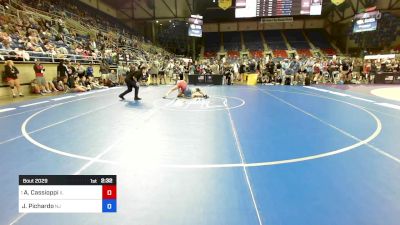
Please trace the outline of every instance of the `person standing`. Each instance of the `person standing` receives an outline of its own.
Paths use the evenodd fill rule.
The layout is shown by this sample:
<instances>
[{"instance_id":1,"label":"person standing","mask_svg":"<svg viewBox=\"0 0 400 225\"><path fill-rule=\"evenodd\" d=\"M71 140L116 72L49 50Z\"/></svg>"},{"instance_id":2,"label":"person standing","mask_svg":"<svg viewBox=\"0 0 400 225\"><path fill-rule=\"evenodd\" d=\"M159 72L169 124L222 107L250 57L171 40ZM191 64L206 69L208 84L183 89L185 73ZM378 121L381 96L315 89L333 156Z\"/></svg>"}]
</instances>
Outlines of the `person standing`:
<instances>
[{"instance_id":1,"label":"person standing","mask_svg":"<svg viewBox=\"0 0 400 225\"><path fill-rule=\"evenodd\" d=\"M74 77L76 74L76 70L74 66L73 66L71 62L68 62L67 67L67 71L68 77Z\"/></svg>"},{"instance_id":2,"label":"person standing","mask_svg":"<svg viewBox=\"0 0 400 225\"><path fill-rule=\"evenodd\" d=\"M300 61L296 58L294 58L290 64L290 68L293 70L293 74L296 75L300 70L301 66Z\"/></svg>"},{"instance_id":3,"label":"person standing","mask_svg":"<svg viewBox=\"0 0 400 225\"><path fill-rule=\"evenodd\" d=\"M240 77L239 82L240 80L240 82L244 80L244 76L246 71L246 66L244 62L241 62L239 69Z\"/></svg>"},{"instance_id":4,"label":"person standing","mask_svg":"<svg viewBox=\"0 0 400 225\"><path fill-rule=\"evenodd\" d=\"M178 65L178 70L179 80L183 80L184 78L184 76L185 68L183 63L185 62L179 62Z\"/></svg>"},{"instance_id":5,"label":"person standing","mask_svg":"<svg viewBox=\"0 0 400 225\"><path fill-rule=\"evenodd\" d=\"M162 65L162 66L159 71L160 84L163 84L163 82L162 82L163 80L165 85L166 83L166 70L167 64L164 62Z\"/></svg>"},{"instance_id":6,"label":"person standing","mask_svg":"<svg viewBox=\"0 0 400 225\"><path fill-rule=\"evenodd\" d=\"M67 67L65 64L64 60L61 60L57 68L57 77L61 79L63 79L63 78L68 76Z\"/></svg>"},{"instance_id":7,"label":"person standing","mask_svg":"<svg viewBox=\"0 0 400 225\"><path fill-rule=\"evenodd\" d=\"M132 91L133 87L135 90L135 96L134 100L140 100L142 99L138 97L139 91L139 79L147 73L147 68L146 66L142 66L139 70L135 71L134 67L132 66L129 72L127 72L125 80L125 82L127 86L127 90L119 95L119 97L121 100L125 100L124 96Z\"/></svg>"},{"instance_id":8,"label":"person standing","mask_svg":"<svg viewBox=\"0 0 400 225\"><path fill-rule=\"evenodd\" d=\"M158 66L156 63L156 61L154 61L150 66L149 72L151 77L150 76L151 80L150 86L151 85L155 85L159 84L157 82L157 76L159 71Z\"/></svg>"},{"instance_id":9,"label":"person standing","mask_svg":"<svg viewBox=\"0 0 400 225\"><path fill-rule=\"evenodd\" d=\"M275 71L275 62L274 64L273 60L269 60L269 62L265 65L268 76L268 82L270 83L275 82L275 75L274 77Z\"/></svg>"},{"instance_id":10,"label":"person standing","mask_svg":"<svg viewBox=\"0 0 400 225\"><path fill-rule=\"evenodd\" d=\"M290 78L291 79L292 74L292 70L290 68L290 64L289 59L284 59L284 61L282 63L282 74L281 79L282 77L281 84L283 85L285 84L286 78Z\"/></svg>"},{"instance_id":11,"label":"person standing","mask_svg":"<svg viewBox=\"0 0 400 225\"><path fill-rule=\"evenodd\" d=\"M85 76L85 71L86 71L83 65L82 66L80 62L77 62L77 66L76 68L77 74L80 79L82 79L83 76Z\"/></svg>"},{"instance_id":12,"label":"person standing","mask_svg":"<svg viewBox=\"0 0 400 225\"><path fill-rule=\"evenodd\" d=\"M213 75L218 75L220 74L220 70L219 65L215 62L213 62L210 67L211 73Z\"/></svg>"},{"instance_id":13,"label":"person standing","mask_svg":"<svg viewBox=\"0 0 400 225\"><path fill-rule=\"evenodd\" d=\"M5 63L5 74L6 80L12 92L13 98L16 98L15 86L16 87L20 97L22 97L24 96L21 91L20 83L18 77L19 72L17 68L14 65L13 61L11 60L7 60Z\"/></svg>"},{"instance_id":14,"label":"person standing","mask_svg":"<svg viewBox=\"0 0 400 225\"><path fill-rule=\"evenodd\" d=\"M99 71L101 75L101 78L103 82L103 84L106 84L109 79L109 72L110 68L108 64L107 64L105 60L104 59L100 65L100 69Z\"/></svg>"},{"instance_id":15,"label":"person standing","mask_svg":"<svg viewBox=\"0 0 400 225\"><path fill-rule=\"evenodd\" d=\"M223 75L225 76L226 82L227 85L231 85L232 83L231 79L232 75L232 70L230 65L228 65L230 64L226 62L225 64L224 62L223 69Z\"/></svg>"},{"instance_id":16,"label":"person standing","mask_svg":"<svg viewBox=\"0 0 400 225\"><path fill-rule=\"evenodd\" d=\"M237 62L233 63L233 75L234 73L233 77L233 81L238 81L239 75L239 66Z\"/></svg>"},{"instance_id":17,"label":"person standing","mask_svg":"<svg viewBox=\"0 0 400 225\"><path fill-rule=\"evenodd\" d=\"M346 60L348 59L344 59L343 61L342 59L341 68L340 66L341 76L341 81L345 84L350 84L349 73L350 75L350 65L348 61Z\"/></svg>"}]
</instances>

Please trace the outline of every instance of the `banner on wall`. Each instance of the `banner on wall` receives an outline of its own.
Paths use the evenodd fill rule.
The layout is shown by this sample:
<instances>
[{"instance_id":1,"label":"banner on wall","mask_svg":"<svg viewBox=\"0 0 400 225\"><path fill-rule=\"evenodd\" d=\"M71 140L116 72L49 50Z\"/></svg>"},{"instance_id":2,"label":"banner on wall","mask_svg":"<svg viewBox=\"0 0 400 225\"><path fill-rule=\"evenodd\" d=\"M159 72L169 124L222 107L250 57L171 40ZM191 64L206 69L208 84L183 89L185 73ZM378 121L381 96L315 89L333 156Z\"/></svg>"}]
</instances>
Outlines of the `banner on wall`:
<instances>
[{"instance_id":1,"label":"banner on wall","mask_svg":"<svg viewBox=\"0 0 400 225\"><path fill-rule=\"evenodd\" d=\"M232 0L219 0L218 5L221 9L225 10L231 7L232 5Z\"/></svg>"},{"instance_id":2,"label":"banner on wall","mask_svg":"<svg viewBox=\"0 0 400 225\"><path fill-rule=\"evenodd\" d=\"M283 22L292 22L294 21L293 17L278 17L274 18L261 18L261 23L268 23Z\"/></svg>"}]
</instances>

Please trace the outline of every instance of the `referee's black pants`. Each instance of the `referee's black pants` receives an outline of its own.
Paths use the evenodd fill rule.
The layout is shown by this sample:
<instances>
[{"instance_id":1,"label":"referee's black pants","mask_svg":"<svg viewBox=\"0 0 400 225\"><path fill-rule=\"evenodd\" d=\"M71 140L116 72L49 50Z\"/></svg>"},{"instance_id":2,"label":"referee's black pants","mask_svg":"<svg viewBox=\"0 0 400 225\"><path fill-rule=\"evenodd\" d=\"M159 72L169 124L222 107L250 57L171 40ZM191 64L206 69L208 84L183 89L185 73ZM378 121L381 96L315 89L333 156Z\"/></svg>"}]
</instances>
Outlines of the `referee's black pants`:
<instances>
[{"instance_id":1,"label":"referee's black pants","mask_svg":"<svg viewBox=\"0 0 400 225\"><path fill-rule=\"evenodd\" d=\"M120 97L124 97L127 94L131 92L132 92L133 87L135 90L135 99L138 98L139 98L138 95L139 91L139 87L136 81L132 80L125 79L126 84L128 89L124 92L119 95Z\"/></svg>"}]
</instances>

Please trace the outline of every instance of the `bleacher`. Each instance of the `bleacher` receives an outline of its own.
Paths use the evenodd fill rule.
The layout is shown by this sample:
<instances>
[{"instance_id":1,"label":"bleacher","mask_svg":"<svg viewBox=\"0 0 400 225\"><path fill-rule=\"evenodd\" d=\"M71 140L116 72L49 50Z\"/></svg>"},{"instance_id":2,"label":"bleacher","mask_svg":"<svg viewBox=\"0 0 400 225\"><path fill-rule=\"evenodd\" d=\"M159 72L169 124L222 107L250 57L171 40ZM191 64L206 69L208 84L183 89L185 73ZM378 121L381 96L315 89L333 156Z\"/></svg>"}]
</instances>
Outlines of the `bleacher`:
<instances>
[{"instance_id":1,"label":"bleacher","mask_svg":"<svg viewBox=\"0 0 400 225\"><path fill-rule=\"evenodd\" d=\"M47 31L51 35L45 38L52 44L57 52L50 52L44 48L44 43L40 43L34 48L41 47L43 51L36 49L29 51L25 46L26 41L25 38L15 34L10 34L11 41L7 51L3 49L0 53L0 59L5 59L10 58L14 60L32 61L36 59L45 62L53 62L63 59L67 59L75 61L92 62L104 59L110 64L114 64L118 62L118 58L116 54L126 55L130 60L141 58L146 59L146 54L150 53L165 52L156 46L151 46L142 41L142 37L135 36L136 32L117 19L85 4L75 0L73 3L60 1L56 2L44 1L38 5L34 1L28 0L15 0L10 2L9 9L5 15L11 18L16 18L12 22L18 21L17 16L26 21L28 17L30 24L33 20L35 24L34 28L38 30L38 21L44 21L49 24ZM76 45L81 45L83 51L79 54L75 52ZM89 50L88 47L92 40L96 42L96 46ZM138 50L140 54L131 55L134 50ZM19 55L14 57L8 53ZM105 49L112 52L105 53Z\"/></svg>"},{"instance_id":2,"label":"bleacher","mask_svg":"<svg viewBox=\"0 0 400 225\"><path fill-rule=\"evenodd\" d=\"M298 49L296 50L298 55L301 57L311 57L313 56L310 50L311 49Z\"/></svg>"},{"instance_id":3,"label":"bleacher","mask_svg":"<svg viewBox=\"0 0 400 225\"><path fill-rule=\"evenodd\" d=\"M330 43L325 30L321 29L311 29L309 30L286 30L282 31L280 30L248 31L242 32L243 38L243 42L245 49L249 52L251 57L260 58L264 56L264 47L263 40L261 35L264 35L265 42L272 51L275 57L284 58L288 57L286 50L288 50L283 35L284 35L290 45L297 53L301 57L311 57L314 55L311 51L311 43L323 53L328 56L336 55L338 53ZM229 57L239 57L241 48L241 41L240 32L225 32L223 34L224 48ZM205 41L205 46L204 57L215 57L220 48L220 37L219 33L204 33Z\"/></svg>"},{"instance_id":4,"label":"bleacher","mask_svg":"<svg viewBox=\"0 0 400 225\"><path fill-rule=\"evenodd\" d=\"M225 32L223 33L223 37L224 49L227 51L240 51L241 49L241 39L240 32Z\"/></svg>"},{"instance_id":5,"label":"bleacher","mask_svg":"<svg viewBox=\"0 0 400 225\"><path fill-rule=\"evenodd\" d=\"M84 3L80 1L73 1L74 6L75 5L81 10L85 12L85 17L84 17L77 15L76 12L70 10L69 11L67 7L61 8L60 9L60 5L55 5L55 10L60 11L65 11L67 16L71 18L76 18L82 17L79 19L85 19L86 16L87 17L95 18L97 23L102 25L98 28L104 31L113 30L123 33L131 33L138 36L138 32L131 28L126 25L116 18L115 18Z\"/></svg>"},{"instance_id":6,"label":"bleacher","mask_svg":"<svg viewBox=\"0 0 400 225\"><path fill-rule=\"evenodd\" d=\"M279 50L277 49L272 51L274 56L274 57L279 58L288 58L288 54L287 54L286 50Z\"/></svg>"},{"instance_id":7,"label":"bleacher","mask_svg":"<svg viewBox=\"0 0 400 225\"><path fill-rule=\"evenodd\" d=\"M326 33L324 30L320 29L311 29L305 31L307 36L314 46L321 49L325 49L332 48L331 44L330 43L326 37Z\"/></svg>"},{"instance_id":8,"label":"bleacher","mask_svg":"<svg viewBox=\"0 0 400 225\"><path fill-rule=\"evenodd\" d=\"M310 49L310 45L308 43L306 39L303 35L302 30L285 30L283 32L288 42L293 49Z\"/></svg>"},{"instance_id":9,"label":"bleacher","mask_svg":"<svg viewBox=\"0 0 400 225\"><path fill-rule=\"evenodd\" d=\"M204 55L206 58L215 57L217 52L219 52L221 43L220 40L220 33L216 32L208 32L203 34L204 40Z\"/></svg>"},{"instance_id":10,"label":"bleacher","mask_svg":"<svg viewBox=\"0 0 400 225\"><path fill-rule=\"evenodd\" d=\"M255 51L250 51L250 55L254 58L262 58L264 56L264 52L260 50L253 50Z\"/></svg>"},{"instance_id":11,"label":"bleacher","mask_svg":"<svg viewBox=\"0 0 400 225\"><path fill-rule=\"evenodd\" d=\"M280 30L267 30L269 31L264 31L263 34L267 44L271 50L287 50L287 47L285 42L281 34Z\"/></svg>"},{"instance_id":12,"label":"bleacher","mask_svg":"<svg viewBox=\"0 0 400 225\"><path fill-rule=\"evenodd\" d=\"M238 59L240 58L240 54L239 51L237 51L231 50L233 51L227 51L227 56L232 59Z\"/></svg>"},{"instance_id":13,"label":"bleacher","mask_svg":"<svg viewBox=\"0 0 400 225\"><path fill-rule=\"evenodd\" d=\"M326 55L333 55L337 54L335 49L333 47L329 41L327 37L326 31L322 29L312 29L304 31L306 34L311 43L317 48L321 49Z\"/></svg>"},{"instance_id":14,"label":"bleacher","mask_svg":"<svg viewBox=\"0 0 400 225\"><path fill-rule=\"evenodd\" d=\"M336 50L333 48L330 48L326 49L322 49L323 53L328 56L332 56L337 54Z\"/></svg>"},{"instance_id":15,"label":"bleacher","mask_svg":"<svg viewBox=\"0 0 400 225\"><path fill-rule=\"evenodd\" d=\"M207 58L215 58L217 56L217 52L204 52L204 57Z\"/></svg>"},{"instance_id":16,"label":"bleacher","mask_svg":"<svg viewBox=\"0 0 400 225\"><path fill-rule=\"evenodd\" d=\"M262 38L261 39L260 32L258 31L249 31L247 32L243 32L243 36L245 47L250 51L255 51L264 50Z\"/></svg>"}]
</instances>

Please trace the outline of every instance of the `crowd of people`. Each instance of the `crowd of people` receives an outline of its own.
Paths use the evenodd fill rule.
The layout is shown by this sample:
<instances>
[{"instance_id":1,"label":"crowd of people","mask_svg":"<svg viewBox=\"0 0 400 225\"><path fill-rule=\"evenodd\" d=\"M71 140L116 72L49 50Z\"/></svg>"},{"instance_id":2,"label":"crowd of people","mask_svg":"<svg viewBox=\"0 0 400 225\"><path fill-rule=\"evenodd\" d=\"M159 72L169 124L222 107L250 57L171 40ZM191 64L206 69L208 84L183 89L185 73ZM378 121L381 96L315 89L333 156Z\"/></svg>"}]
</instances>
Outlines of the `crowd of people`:
<instances>
[{"instance_id":1,"label":"crowd of people","mask_svg":"<svg viewBox=\"0 0 400 225\"><path fill-rule=\"evenodd\" d=\"M176 84L181 80L188 80L188 76L195 74L223 74L225 78L225 85L246 82L246 73L258 73L258 82L264 84L279 84L302 85L330 83L335 84L363 84L372 83L375 75L380 71L400 71L398 60L394 59L382 60L364 60L360 58L336 57L327 58L321 57L299 58L284 59L280 58L235 59L231 58L192 60L175 56L158 47L150 44L123 25L114 26L109 22L80 8L76 5L66 1L34 0L5 1L1 0L0 5L3 12L0 16L0 60L6 60L5 74L4 79L11 88L13 97L22 96L18 75L19 71L12 61L35 60L33 71L35 78L31 83L32 93L43 94L60 91L67 92L71 91L78 92L127 84L126 77L136 78L138 85ZM57 74L53 80L47 82L44 77L45 66L39 62L47 60L46 55L58 62ZM94 79L93 62L100 64L100 79ZM68 23L68 19L72 19L86 25L85 31ZM31 6L42 11L45 15L35 12ZM140 76L131 74L141 70ZM131 83L130 90L137 87Z\"/></svg>"},{"instance_id":2,"label":"crowd of people","mask_svg":"<svg viewBox=\"0 0 400 225\"><path fill-rule=\"evenodd\" d=\"M40 61L35 61L32 72L35 74L35 78L30 82L31 92L34 94L39 94L43 95L54 92L84 92L96 89L101 89L120 85L120 80L119 80L115 70L109 70L110 72L96 80L94 77L94 70L92 64L90 64L86 67L79 63L72 63L68 61L61 61L57 67L57 75L50 81L46 80L44 74L46 70L44 65ZM11 89L12 95L15 99L18 95L23 97L22 91L20 83L19 71L12 60L6 60L4 70L2 77L4 82L8 84ZM106 63L102 63L103 67L105 67Z\"/></svg>"},{"instance_id":3,"label":"crowd of people","mask_svg":"<svg viewBox=\"0 0 400 225\"><path fill-rule=\"evenodd\" d=\"M100 63L99 77L94 79L94 68L92 62L85 66L79 62L75 63L67 60L60 60L57 69L57 76L51 81L46 81L44 77L45 66L38 61L36 61L32 71L35 75L35 79L31 83L33 93L42 94L59 91L70 92L80 92L123 85L132 81L125 81L127 77L135 78L137 85L145 86L150 85L175 84L182 79L188 81L188 76L197 74L208 75L224 75L225 85L238 84L246 82L246 73L258 74L258 83L264 84L299 85L322 84L364 84L373 83L374 77L378 72L400 72L400 65L398 59L374 60L362 60L358 58L312 58L301 59L297 58L287 59L258 59L246 59L231 61L223 59L219 60L206 59L192 62L188 59L168 57L162 54L154 54L146 61L138 61L111 69L110 65L104 60ZM10 59L6 63L4 80L11 86L13 96L22 95L18 78L18 70ZM127 85L131 88L137 89L136 84Z\"/></svg>"},{"instance_id":4,"label":"crowd of people","mask_svg":"<svg viewBox=\"0 0 400 225\"><path fill-rule=\"evenodd\" d=\"M242 83L246 81L246 73L258 74L258 82L264 84L284 84L297 85L320 84L369 84L374 82L375 75L379 72L400 72L400 65L398 59L390 59L364 60L360 58L338 57L325 58L319 57L282 59L274 58L270 59L266 58L260 59L240 59L236 60L228 59L205 59L192 62L191 60L187 59L165 57L160 54L152 56L150 63L145 65L148 69L147 73L143 76L143 80L151 85L164 84L174 84L180 79L188 80L188 76L196 74L209 75L224 75L226 84ZM141 64L134 63L132 68L140 68Z\"/></svg>"},{"instance_id":5,"label":"crowd of people","mask_svg":"<svg viewBox=\"0 0 400 225\"><path fill-rule=\"evenodd\" d=\"M297 57L289 59L268 58L260 59L241 59L228 62L230 60L204 60L202 63L194 65L193 69L201 74L224 74L227 79L227 85L232 78L233 83L238 82L242 82L246 79L245 74L249 72L258 74L258 82L264 84L283 84L296 85L319 84L366 84L373 83L374 77L378 72L400 72L399 60L395 59L365 60L359 58L337 57L335 56L331 58L316 57L302 58Z\"/></svg>"},{"instance_id":6,"label":"crowd of people","mask_svg":"<svg viewBox=\"0 0 400 225\"><path fill-rule=\"evenodd\" d=\"M169 53L160 48L152 45L145 41L143 37L137 36L133 30L122 25L114 26L106 19L100 17L95 14L90 14L76 5L67 1L55 0L57 1L43 0L19 0L21 1L2 2L3 13L0 14L0 60L31 61L38 59L44 61L58 61L62 59L68 59L72 61L85 61L83 62L106 60L108 64L117 64L121 61L148 60L151 55L157 52L161 52L165 55L169 55ZM76 26L75 22L79 22L80 26ZM38 9L42 11L35 11Z\"/></svg>"},{"instance_id":7,"label":"crowd of people","mask_svg":"<svg viewBox=\"0 0 400 225\"><path fill-rule=\"evenodd\" d=\"M186 81L188 75L199 74L208 75L219 74L225 75L225 84L242 83L246 81L245 73L254 73L258 74L258 82L264 84L285 84L296 85L319 84L369 84L374 82L375 75L379 72L400 72L400 64L398 59L388 59L366 60L360 58L338 57L334 56L329 58L320 57L281 59L282 58L242 59L206 59L195 61L166 57L159 54L151 57L148 65L148 75L145 76L146 81L150 79L149 83L154 85L158 84L175 83L183 77ZM135 64L136 68L140 65Z\"/></svg>"},{"instance_id":8,"label":"crowd of people","mask_svg":"<svg viewBox=\"0 0 400 225\"><path fill-rule=\"evenodd\" d=\"M13 61L35 61L33 72L36 78L30 82L32 93L43 94L60 91L72 91L79 92L93 89L116 86L124 83L126 72L127 62L138 62L138 63L150 61L161 56L168 58L171 54L158 47L147 43L144 38L136 35L134 31L124 25L109 22L109 18L105 19L95 13L91 14L74 3L58 0L24 0L6 1L0 0L0 59L7 62L6 70L2 72L2 78L12 89L13 97L22 96L18 74L18 69L14 66ZM52 81L46 81L44 77L45 67L40 63L49 61L58 62L57 75ZM93 63L99 63L101 78L96 80L93 76ZM110 65L122 65L124 61L126 66L121 66L121 69L110 70ZM83 28L77 27L67 21L71 19L80 23ZM147 78L143 77L143 84Z\"/></svg>"}]
</instances>

